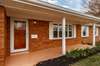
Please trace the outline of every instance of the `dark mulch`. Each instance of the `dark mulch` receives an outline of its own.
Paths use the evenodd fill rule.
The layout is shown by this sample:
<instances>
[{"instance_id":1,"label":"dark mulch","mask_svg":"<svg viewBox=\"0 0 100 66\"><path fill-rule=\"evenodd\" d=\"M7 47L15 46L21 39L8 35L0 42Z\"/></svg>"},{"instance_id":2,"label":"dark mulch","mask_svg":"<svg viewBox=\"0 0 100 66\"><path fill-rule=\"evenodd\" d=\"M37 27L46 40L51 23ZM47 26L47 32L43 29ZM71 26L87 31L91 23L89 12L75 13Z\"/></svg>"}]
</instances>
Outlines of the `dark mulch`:
<instances>
[{"instance_id":1,"label":"dark mulch","mask_svg":"<svg viewBox=\"0 0 100 66\"><path fill-rule=\"evenodd\" d=\"M79 59L69 58L64 57L66 56L62 56L57 58L46 60L48 61L43 61L38 63L38 64L35 65L37 66L68 66L73 63L77 62Z\"/></svg>"}]
</instances>

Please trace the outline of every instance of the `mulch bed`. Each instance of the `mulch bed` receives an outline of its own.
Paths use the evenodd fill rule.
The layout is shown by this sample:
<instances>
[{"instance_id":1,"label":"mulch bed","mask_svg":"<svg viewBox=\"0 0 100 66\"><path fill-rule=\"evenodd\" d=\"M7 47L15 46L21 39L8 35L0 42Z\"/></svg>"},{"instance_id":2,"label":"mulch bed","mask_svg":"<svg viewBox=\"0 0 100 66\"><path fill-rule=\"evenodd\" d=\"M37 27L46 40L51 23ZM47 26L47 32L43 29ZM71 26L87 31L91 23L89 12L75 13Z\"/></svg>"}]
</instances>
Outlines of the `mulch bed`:
<instances>
[{"instance_id":1,"label":"mulch bed","mask_svg":"<svg viewBox=\"0 0 100 66\"><path fill-rule=\"evenodd\" d=\"M64 57L66 56L62 56L57 58L46 60L48 61L43 61L38 63L38 64L35 65L37 66L69 66L69 65L74 63L80 60L81 59L68 58Z\"/></svg>"}]
</instances>

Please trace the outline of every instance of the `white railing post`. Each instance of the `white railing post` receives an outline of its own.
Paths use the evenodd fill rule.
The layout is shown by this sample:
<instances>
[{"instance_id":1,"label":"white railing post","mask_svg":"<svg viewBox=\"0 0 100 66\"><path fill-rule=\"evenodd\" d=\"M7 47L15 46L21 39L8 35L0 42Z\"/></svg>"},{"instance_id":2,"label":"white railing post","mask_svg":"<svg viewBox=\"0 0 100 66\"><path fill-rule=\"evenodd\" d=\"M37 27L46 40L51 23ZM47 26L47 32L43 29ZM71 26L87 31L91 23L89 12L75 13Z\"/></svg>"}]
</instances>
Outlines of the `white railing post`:
<instances>
[{"instance_id":1,"label":"white railing post","mask_svg":"<svg viewBox=\"0 0 100 66\"><path fill-rule=\"evenodd\" d=\"M62 23L62 54L65 55L66 53L66 43L65 32L66 20L65 16L64 18L63 16Z\"/></svg>"},{"instance_id":2,"label":"white railing post","mask_svg":"<svg viewBox=\"0 0 100 66\"><path fill-rule=\"evenodd\" d=\"M96 31L96 24L93 24L93 45L95 48L96 40L96 33L95 35Z\"/></svg>"}]
</instances>

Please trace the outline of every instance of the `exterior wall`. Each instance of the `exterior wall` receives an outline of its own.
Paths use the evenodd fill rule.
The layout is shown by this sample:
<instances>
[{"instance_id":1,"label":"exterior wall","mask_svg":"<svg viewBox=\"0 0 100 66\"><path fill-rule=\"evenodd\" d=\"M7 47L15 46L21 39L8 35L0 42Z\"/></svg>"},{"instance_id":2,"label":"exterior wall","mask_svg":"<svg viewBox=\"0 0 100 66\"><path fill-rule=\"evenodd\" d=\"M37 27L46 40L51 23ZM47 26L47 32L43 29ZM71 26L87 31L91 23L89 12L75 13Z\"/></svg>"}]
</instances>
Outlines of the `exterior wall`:
<instances>
[{"instance_id":1,"label":"exterior wall","mask_svg":"<svg viewBox=\"0 0 100 66\"><path fill-rule=\"evenodd\" d=\"M81 25L76 25L76 38L71 38L66 40L66 44L69 46L70 45L81 44Z\"/></svg>"},{"instance_id":2,"label":"exterior wall","mask_svg":"<svg viewBox=\"0 0 100 66\"><path fill-rule=\"evenodd\" d=\"M55 47L60 46L61 48L61 39L55 39L57 40L49 39L49 22L48 21L46 22L47 21L31 20L33 19L29 20L29 36L30 34L29 40L30 44L29 42L30 47L30 51L34 51L48 48L53 47ZM85 44L89 43L92 44L93 36L93 27L91 26L89 26L89 37L81 37L81 25L76 25L76 30L77 34L76 32L76 38L67 39L66 42L66 43L69 47L69 45L81 44ZM38 38L31 38L31 34L37 34L38 36ZM98 36L97 38L96 36L96 41L100 41ZM35 21L36 23L33 22Z\"/></svg>"},{"instance_id":3,"label":"exterior wall","mask_svg":"<svg viewBox=\"0 0 100 66\"><path fill-rule=\"evenodd\" d=\"M44 21L36 20L29 19L29 48L30 46L29 50L31 51L35 51L45 49L47 48L60 46L61 48L61 41L62 43L61 39L53 40L54 39L49 39L49 22L48 21ZM93 28L92 26L89 26L89 37L84 37L86 38L81 37L81 25L78 25L77 23L76 28L76 33L77 31L76 36L76 38L71 38L66 40L66 43L69 47L69 45L82 44L92 43L93 36L92 32L93 33L92 27ZM7 35L7 55L11 54L10 53L10 19L11 18L7 17L7 33L6 31ZM38 36L38 38L31 38L31 34L37 34ZM96 41L100 41L100 37L98 37L97 36ZM37 23L34 23L35 20Z\"/></svg>"},{"instance_id":4,"label":"exterior wall","mask_svg":"<svg viewBox=\"0 0 100 66\"><path fill-rule=\"evenodd\" d=\"M82 42L81 40L82 44L87 44L87 43L91 44L93 40L93 27L91 26L89 26L89 36L87 37L81 37Z\"/></svg>"},{"instance_id":5,"label":"exterior wall","mask_svg":"<svg viewBox=\"0 0 100 66\"><path fill-rule=\"evenodd\" d=\"M60 39L54 40L49 39L49 22L43 21L35 21L38 23L34 24L34 21L36 20L29 20L29 36L30 34L29 40L30 44L29 42L30 48L31 51L41 50L39 49L44 49L48 48L53 47L61 46L61 40ZM68 39L66 40L66 44L69 45L81 44L81 30L80 32L81 28L81 25L77 25L76 27L77 31L75 32L78 32L77 37L73 39ZM31 34L37 34L38 36L38 38L33 39L31 38Z\"/></svg>"},{"instance_id":6,"label":"exterior wall","mask_svg":"<svg viewBox=\"0 0 100 66\"><path fill-rule=\"evenodd\" d=\"M29 48L30 46L29 50L31 51L35 51L45 49L47 48L60 46L61 48L61 43L62 43L61 39L53 40L54 39L49 39L49 23L51 22L45 21L34 20L30 19L29 22ZM76 33L77 31L76 36L76 38L71 38L66 40L66 43L69 47L69 45L82 44L92 43L93 35L93 29L92 31L93 27L91 26L89 26L89 37L84 37L86 38L82 37L81 36L81 25L78 25L77 23L76 28ZM6 55L9 56L10 54L10 17L7 17L6 30L7 35L6 40L7 38L6 42L6 46L7 50L6 51ZM31 38L31 34L37 34L38 36L38 38L33 38L35 39ZM97 42L100 41L100 36L96 37L96 40ZM38 22L35 24L34 21ZM100 33L100 29L99 27L99 31Z\"/></svg>"},{"instance_id":7,"label":"exterior wall","mask_svg":"<svg viewBox=\"0 0 100 66\"><path fill-rule=\"evenodd\" d=\"M89 26L89 37L80 37L81 39L81 44L92 44L93 40L93 26ZM100 35L99 35L97 36L96 37L96 42L100 42ZM100 29L99 27L99 31L100 33ZM77 34L78 34L78 33L77 32Z\"/></svg>"},{"instance_id":8,"label":"exterior wall","mask_svg":"<svg viewBox=\"0 0 100 66\"><path fill-rule=\"evenodd\" d=\"M30 51L34 51L47 48L53 47L60 46L61 42L61 40L49 40L49 22L43 21L38 21L36 22L38 23L34 24L33 20L29 20L29 36L30 34L29 39ZM38 38L33 39L31 38L31 34L37 34L38 36Z\"/></svg>"},{"instance_id":9,"label":"exterior wall","mask_svg":"<svg viewBox=\"0 0 100 66\"><path fill-rule=\"evenodd\" d=\"M100 42L100 27L97 28L99 28L99 32L98 30L99 34L96 38L96 41L99 42Z\"/></svg>"},{"instance_id":10,"label":"exterior wall","mask_svg":"<svg viewBox=\"0 0 100 66\"><path fill-rule=\"evenodd\" d=\"M0 66L4 66L5 62L5 54L6 56L5 51L5 47L6 41L6 37L5 30L6 32L5 27L6 22L5 18L6 14L5 16L5 8L1 6L0 7Z\"/></svg>"}]
</instances>

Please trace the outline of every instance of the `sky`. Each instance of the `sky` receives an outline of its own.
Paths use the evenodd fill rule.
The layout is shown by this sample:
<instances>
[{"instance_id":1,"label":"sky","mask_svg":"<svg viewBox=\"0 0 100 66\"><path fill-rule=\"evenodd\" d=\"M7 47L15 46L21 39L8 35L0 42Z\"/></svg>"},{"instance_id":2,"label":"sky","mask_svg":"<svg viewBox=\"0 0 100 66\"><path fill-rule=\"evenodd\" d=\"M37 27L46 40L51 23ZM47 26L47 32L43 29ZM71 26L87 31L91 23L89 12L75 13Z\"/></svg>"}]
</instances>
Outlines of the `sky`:
<instances>
[{"instance_id":1,"label":"sky","mask_svg":"<svg viewBox=\"0 0 100 66\"><path fill-rule=\"evenodd\" d=\"M43 1L57 5L67 8L74 9L72 10L80 11L80 12L85 10L83 8L84 4L83 0L40 0Z\"/></svg>"}]
</instances>

